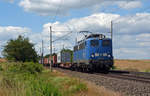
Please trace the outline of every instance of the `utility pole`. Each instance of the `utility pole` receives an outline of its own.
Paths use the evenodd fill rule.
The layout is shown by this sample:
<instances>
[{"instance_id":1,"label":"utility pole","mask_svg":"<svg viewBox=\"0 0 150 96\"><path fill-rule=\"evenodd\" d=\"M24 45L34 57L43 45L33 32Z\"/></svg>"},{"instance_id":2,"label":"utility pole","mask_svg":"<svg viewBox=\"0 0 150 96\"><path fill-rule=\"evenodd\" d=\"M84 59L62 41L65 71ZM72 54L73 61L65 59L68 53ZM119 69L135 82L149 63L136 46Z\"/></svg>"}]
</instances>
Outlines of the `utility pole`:
<instances>
[{"instance_id":1,"label":"utility pole","mask_svg":"<svg viewBox=\"0 0 150 96\"><path fill-rule=\"evenodd\" d=\"M111 33L112 45L112 54L113 52L113 21L111 21Z\"/></svg>"},{"instance_id":2,"label":"utility pole","mask_svg":"<svg viewBox=\"0 0 150 96\"><path fill-rule=\"evenodd\" d=\"M77 38L76 36L75 43L76 45L77 43Z\"/></svg>"},{"instance_id":3,"label":"utility pole","mask_svg":"<svg viewBox=\"0 0 150 96\"><path fill-rule=\"evenodd\" d=\"M63 49L66 49L64 47L64 43L63 45Z\"/></svg>"},{"instance_id":4,"label":"utility pole","mask_svg":"<svg viewBox=\"0 0 150 96\"><path fill-rule=\"evenodd\" d=\"M42 48L40 46L40 62L38 63L42 64Z\"/></svg>"},{"instance_id":5,"label":"utility pole","mask_svg":"<svg viewBox=\"0 0 150 96\"><path fill-rule=\"evenodd\" d=\"M111 20L111 38L113 41L113 22Z\"/></svg>"},{"instance_id":6,"label":"utility pole","mask_svg":"<svg viewBox=\"0 0 150 96\"><path fill-rule=\"evenodd\" d=\"M56 49L55 51L55 46L54 48L54 52L52 53L55 53Z\"/></svg>"},{"instance_id":7,"label":"utility pole","mask_svg":"<svg viewBox=\"0 0 150 96\"><path fill-rule=\"evenodd\" d=\"M51 60L50 65L50 71L52 71L52 65L53 63L52 58L53 60L52 53L52 26L50 26L50 37L49 35L50 39L50 62Z\"/></svg>"},{"instance_id":8,"label":"utility pole","mask_svg":"<svg viewBox=\"0 0 150 96\"><path fill-rule=\"evenodd\" d=\"M44 49L43 44L43 39L42 41L42 48L41 61L43 62L41 62L44 66L44 57L43 59L44 55L43 57L44 53Z\"/></svg>"}]
</instances>

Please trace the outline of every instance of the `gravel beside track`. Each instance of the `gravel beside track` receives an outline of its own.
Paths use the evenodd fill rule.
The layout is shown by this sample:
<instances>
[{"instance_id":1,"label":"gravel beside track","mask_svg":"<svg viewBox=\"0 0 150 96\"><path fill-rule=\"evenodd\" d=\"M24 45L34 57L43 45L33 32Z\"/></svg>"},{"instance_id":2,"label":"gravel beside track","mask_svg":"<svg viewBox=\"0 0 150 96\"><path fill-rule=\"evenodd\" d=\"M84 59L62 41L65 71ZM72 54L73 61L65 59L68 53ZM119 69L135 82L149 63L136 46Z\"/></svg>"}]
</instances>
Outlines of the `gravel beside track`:
<instances>
[{"instance_id":1,"label":"gravel beside track","mask_svg":"<svg viewBox=\"0 0 150 96\"><path fill-rule=\"evenodd\" d=\"M150 84L148 83L137 82L132 80L125 80L117 78L114 78L103 75L83 73L74 71L66 70L67 69L54 68L57 70L64 73L68 74L68 75L84 79L85 80L87 80L94 83L99 86L104 86L106 88L116 92L120 92L122 94L126 96L150 96Z\"/></svg>"}]
</instances>

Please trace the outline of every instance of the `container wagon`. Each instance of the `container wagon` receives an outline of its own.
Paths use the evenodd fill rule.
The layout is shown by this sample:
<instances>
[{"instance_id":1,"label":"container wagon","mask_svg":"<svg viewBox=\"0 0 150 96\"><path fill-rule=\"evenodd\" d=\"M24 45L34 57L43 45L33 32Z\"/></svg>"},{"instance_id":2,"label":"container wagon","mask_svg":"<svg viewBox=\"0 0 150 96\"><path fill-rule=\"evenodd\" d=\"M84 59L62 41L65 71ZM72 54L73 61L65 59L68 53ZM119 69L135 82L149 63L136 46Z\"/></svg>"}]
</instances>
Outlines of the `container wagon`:
<instances>
[{"instance_id":1,"label":"container wagon","mask_svg":"<svg viewBox=\"0 0 150 96\"><path fill-rule=\"evenodd\" d=\"M70 68L72 64L72 52L70 51L62 50L61 52L57 54L57 62L59 66L59 67L66 68Z\"/></svg>"}]
</instances>

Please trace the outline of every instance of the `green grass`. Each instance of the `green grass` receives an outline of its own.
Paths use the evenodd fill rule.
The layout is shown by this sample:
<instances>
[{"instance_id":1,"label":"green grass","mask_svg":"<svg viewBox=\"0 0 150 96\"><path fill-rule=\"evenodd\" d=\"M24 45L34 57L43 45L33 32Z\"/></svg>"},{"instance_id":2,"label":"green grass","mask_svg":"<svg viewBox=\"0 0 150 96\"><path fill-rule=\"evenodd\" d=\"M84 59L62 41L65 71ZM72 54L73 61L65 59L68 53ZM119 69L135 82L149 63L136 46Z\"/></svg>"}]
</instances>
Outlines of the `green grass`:
<instances>
[{"instance_id":1,"label":"green grass","mask_svg":"<svg viewBox=\"0 0 150 96\"><path fill-rule=\"evenodd\" d=\"M119 69L115 66L111 66L113 67L110 69L114 70Z\"/></svg>"},{"instance_id":2,"label":"green grass","mask_svg":"<svg viewBox=\"0 0 150 96\"><path fill-rule=\"evenodd\" d=\"M143 72L150 72L150 69L148 69Z\"/></svg>"},{"instance_id":3,"label":"green grass","mask_svg":"<svg viewBox=\"0 0 150 96\"><path fill-rule=\"evenodd\" d=\"M78 79L65 76L58 75L58 73L50 72L47 68L47 70L43 68L43 66L29 62L27 63L17 63L13 62L15 63L0 63L0 95L7 96L71 96L79 92L86 91L87 91L87 86Z\"/></svg>"}]
</instances>

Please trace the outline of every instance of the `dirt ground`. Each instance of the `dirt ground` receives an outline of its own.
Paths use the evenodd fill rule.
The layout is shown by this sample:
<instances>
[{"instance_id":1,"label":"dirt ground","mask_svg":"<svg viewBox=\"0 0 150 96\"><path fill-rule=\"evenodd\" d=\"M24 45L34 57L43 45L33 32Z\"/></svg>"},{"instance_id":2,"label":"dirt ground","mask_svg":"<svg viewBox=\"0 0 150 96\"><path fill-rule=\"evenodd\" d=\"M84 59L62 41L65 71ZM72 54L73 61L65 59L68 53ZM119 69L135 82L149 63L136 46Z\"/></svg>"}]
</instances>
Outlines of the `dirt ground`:
<instances>
[{"instance_id":1,"label":"dirt ground","mask_svg":"<svg viewBox=\"0 0 150 96\"><path fill-rule=\"evenodd\" d=\"M114 64L117 70L118 69L122 70L135 71L146 72L150 72L150 60L115 60L115 64Z\"/></svg>"},{"instance_id":2,"label":"dirt ground","mask_svg":"<svg viewBox=\"0 0 150 96\"><path fill-rule=\"evenodd\" d=\"M6 62L6 59L0 58L0 64L2 62Z\"/></svg>"}]
</instances>

